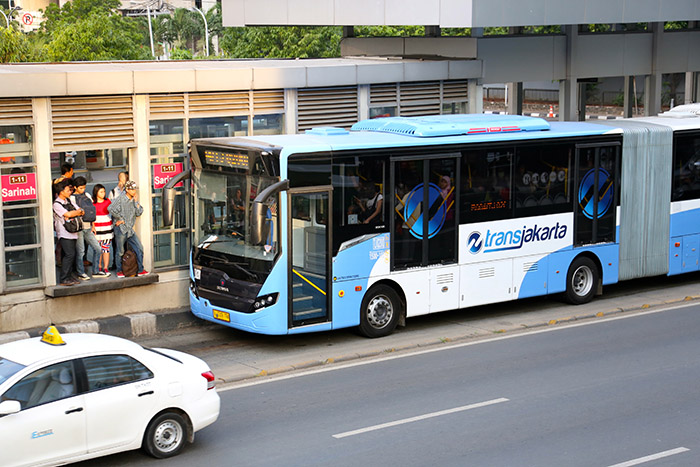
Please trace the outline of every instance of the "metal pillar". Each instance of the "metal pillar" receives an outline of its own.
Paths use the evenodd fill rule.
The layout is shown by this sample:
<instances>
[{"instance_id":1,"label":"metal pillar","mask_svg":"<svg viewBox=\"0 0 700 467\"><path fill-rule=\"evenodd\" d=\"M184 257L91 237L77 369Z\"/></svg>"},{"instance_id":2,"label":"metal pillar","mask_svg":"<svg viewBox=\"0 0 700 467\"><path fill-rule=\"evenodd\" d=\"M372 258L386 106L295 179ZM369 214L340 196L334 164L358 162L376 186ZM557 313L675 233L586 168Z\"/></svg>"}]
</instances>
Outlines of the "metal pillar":
<instances>
[{"instance_id":1,"label":"metal pillar","mask_svg":"<svg viewBox=\"0 0 700 467\"><path fill-rule=\"evenodd\" d=\"M626 118L631 118L634 114L635 105L636 101L635 84L635 76L624 76L624 93L623 116Z\"/></svg>"},{"instance_id":2,"label":"metal pillar","mask_svg":"<svg viewBox=\"0 0 700 467\"><path fill-rule=\"evenodd\" d=\"M696 72L685 72L685 96L684 103L688 104L696 102L700 102L699 101L698 77L700 73Z\"/></svg>"}]
</instances>

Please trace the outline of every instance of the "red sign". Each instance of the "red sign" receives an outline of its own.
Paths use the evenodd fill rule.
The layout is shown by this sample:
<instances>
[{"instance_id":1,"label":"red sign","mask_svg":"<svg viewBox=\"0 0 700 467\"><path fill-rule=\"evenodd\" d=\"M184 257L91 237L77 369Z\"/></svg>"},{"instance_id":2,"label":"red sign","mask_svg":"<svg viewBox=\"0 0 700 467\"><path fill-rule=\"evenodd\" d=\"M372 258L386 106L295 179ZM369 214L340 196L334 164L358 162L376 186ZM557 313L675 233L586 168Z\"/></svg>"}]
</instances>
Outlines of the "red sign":
<instances>
[{"instance_id":1,"label":"red sign","mask_svg":"<svg viewBox=\"0 0 700 467\"><path fill-rule=\"evenodd\" d=\"M170 163L168 164L158 164L154 165L153 186L154 189L162 189L167 183L167 182L177 175L183 172L183 163ZM181 187L185 185L181 182L174 186L177 187Z\"/></svg>"},{"instance_id":2,"label":"red sign","mask_svg":"<svg viewBox=\"0 0 700 467\"><path fill-rule=\"evenodd\" d=\"M33 200L37 199L36 182L36 173L26 173L24 174L18 174L2 175L0 184L1 188L2 200L4 202L28 200Z\"/></svg>"},{"instance_id":3,"label":"red sign","mask_svg":"<svg viewBox=\"0 0 700 467\"><path fill-rule=\"evenodd\" d=\"M33 15L29 13L24 13L22 16L22 21L24 24L29 26L30 25L33 23L34 19Z\"/></svg>"}]
</instances>

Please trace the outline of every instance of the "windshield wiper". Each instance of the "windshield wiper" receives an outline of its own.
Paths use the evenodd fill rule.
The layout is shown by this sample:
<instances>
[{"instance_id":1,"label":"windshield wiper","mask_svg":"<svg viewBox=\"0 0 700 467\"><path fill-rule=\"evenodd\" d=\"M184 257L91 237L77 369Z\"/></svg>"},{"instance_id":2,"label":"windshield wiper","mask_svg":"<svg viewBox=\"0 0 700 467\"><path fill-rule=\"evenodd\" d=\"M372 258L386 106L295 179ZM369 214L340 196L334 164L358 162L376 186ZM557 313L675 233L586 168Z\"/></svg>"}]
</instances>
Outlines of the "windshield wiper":
<instances>
[{"instance_id":1,"label":"windshield wiper","mask_svg":"<svg viewBox=\"0 0 700 467\"><path fill-rule=\"evenodd\" d=\"M208 264L220 264L231 265L235 267L252 279L257 280L257 275L249 271L240 265L242 264L247 265L247 263L241 263L241 264L234 262L229 261L226 259L214 259Z\"/></svg>"}]
</instances>

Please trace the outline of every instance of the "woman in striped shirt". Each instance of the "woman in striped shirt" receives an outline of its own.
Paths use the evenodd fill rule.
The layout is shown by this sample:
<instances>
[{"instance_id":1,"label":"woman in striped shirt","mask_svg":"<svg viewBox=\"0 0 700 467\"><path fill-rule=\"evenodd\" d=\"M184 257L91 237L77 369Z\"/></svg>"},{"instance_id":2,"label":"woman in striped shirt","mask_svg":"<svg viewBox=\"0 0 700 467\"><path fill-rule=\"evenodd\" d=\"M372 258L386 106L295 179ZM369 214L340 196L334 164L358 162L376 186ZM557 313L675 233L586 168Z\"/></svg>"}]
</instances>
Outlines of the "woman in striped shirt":
<instances>
[{"instance_id":1,"label":"woman in striped shirt","mask_svg":"<svg viewBox=\"0 0 700 467\"><path fill-rule=\"evenodd\" d=\"M101 247L101 253L98 264L98 272L92 276L105 277L110 275L108 270L110 246L113 236L113 229L112 220L108 210L109 205L111 204L110 200L105 198L106 194L105 187L100 184L96 184L93 189L93 200L96 210L96 219L93 225L95 235Z\"/></svg>"}]
</instances>

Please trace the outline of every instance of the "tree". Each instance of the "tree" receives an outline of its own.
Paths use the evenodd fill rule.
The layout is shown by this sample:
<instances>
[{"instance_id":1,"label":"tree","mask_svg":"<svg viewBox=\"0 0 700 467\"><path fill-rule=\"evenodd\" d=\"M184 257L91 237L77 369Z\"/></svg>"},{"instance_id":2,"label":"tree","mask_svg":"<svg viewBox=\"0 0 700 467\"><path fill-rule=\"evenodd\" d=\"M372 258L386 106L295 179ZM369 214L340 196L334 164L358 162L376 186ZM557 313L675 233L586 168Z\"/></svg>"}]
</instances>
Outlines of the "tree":
<instances>
[{"instance_id":1,"label":"tree","mask_svg":"<svg viewBox=\"0 0 700 467\"><path fill-rule=\"evenodd\" d=\"M340 41L342 37L342 29L337 27L249 27L245 28L226 28L221 38L220 45L226 56L237 58L323 58L340 56Z\"/></svg>"},{"instance_id":2,"label":"tree","mask_svg":"<svg viewBox=\"0 0 700 467\"><path fill-rule=\"evenodd\" d=\"M19 62L29 61L32 54L29 44L25 35L18 31L12 28L0 27L0 63Z\"/></svg>"},{"instance_id":3,"label":"tree","mask_svg":"<svg viewBox=\"0 0 700 467\"><path fill-rule=\"evenodd\" d=\"M54 4L49 5L45 12L45 18L40 34L45 43L45 59L52 61L88 61L111 60L138 60L151 58L150 51L144 44L147 39L139 28L139 21L121 16L117 9L122 3L118 0L72 0L60 8Z\"/></svg>"}]
</instances>

